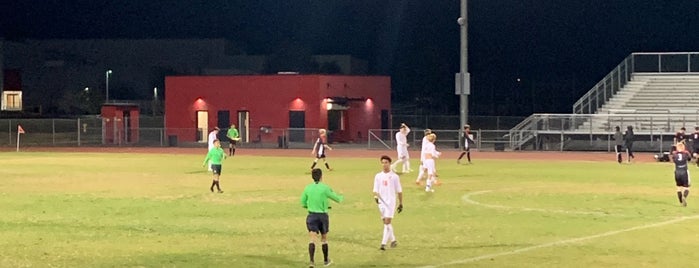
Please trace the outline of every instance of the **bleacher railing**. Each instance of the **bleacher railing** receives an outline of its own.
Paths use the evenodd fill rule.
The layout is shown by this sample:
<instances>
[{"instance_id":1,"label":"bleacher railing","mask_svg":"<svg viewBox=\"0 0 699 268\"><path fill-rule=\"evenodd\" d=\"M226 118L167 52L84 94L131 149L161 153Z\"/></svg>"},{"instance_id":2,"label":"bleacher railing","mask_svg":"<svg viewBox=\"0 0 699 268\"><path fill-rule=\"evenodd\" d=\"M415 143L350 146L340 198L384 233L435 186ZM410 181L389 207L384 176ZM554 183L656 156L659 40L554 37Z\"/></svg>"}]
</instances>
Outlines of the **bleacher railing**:
<instances>
[{"instance_id":1,"label":"bleacher railing","mask_svg":"<svg viewBox=\"0 0 699 268\"><path fill-rule=\"evenodd\" d=\"M634 73L699 73L699 52L664 52L660 53L648 52L642 53L633 53L626 58L578 100L573 104L573 113L578 114L593 114L623 87L631 80Z\"/></svg>"},{"instance_id":2,"label":"bleacher railing","mask_svg":"<svg viewBox=\"0 0 699 268\"><path fill-rule=\"evenodd\" d=\"M687 128L687 133L691 133L699 124L699 110L692 114L675 114L671 113L663 114L630 113L622 114L533 114L519 125L508 132L508 148L514 150L564 150L578 151L582 150L607 151L612 150L614 142L611 138L616 126L620 127L623 132L629 126L633 127L637 140L640 145L636 146L641 151L661 151L671 146L672 136L682 127Z\"/></svg>"}]
</instances>

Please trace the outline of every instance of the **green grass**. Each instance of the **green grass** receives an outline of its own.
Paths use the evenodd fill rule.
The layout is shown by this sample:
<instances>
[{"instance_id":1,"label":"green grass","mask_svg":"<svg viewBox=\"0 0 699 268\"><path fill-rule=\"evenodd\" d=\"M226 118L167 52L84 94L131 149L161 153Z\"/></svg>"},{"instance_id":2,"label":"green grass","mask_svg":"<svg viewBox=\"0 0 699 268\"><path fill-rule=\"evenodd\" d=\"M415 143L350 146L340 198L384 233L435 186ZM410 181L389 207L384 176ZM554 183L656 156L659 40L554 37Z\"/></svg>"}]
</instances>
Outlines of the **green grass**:
<instances>
[{"instance_id":1,"label":"green grass","mask_svg":"<svg viewBox=\"0 0 699 268\"><path fill-rule=\"evenodd\" d=\"M690 197L690 206L684 209L676 202L672 166L666 163L641 163L619 165L613 162L564 162L493 160L475 160L473 165L456 165L452 159L437 160L442 186L429 195L413 184L415 173L402 176L406 210L394 219L394 229L401 245L384 253L378 250L383 228L371 192L373 176L381 168L377 159L331 158L335 171L325 173L325 181L345 197L345 202L334 205L331 214L330 251L336 267L670 267L692 265L694 260L687 259L699 239L699 204ZM303 267L307 262L306 212L300 207L298 199L305 185L311 182L308 170L311 158L236 156L225 161L221 183L225 194L208 193L211 175L200 165L204 155L109 154L85 153L0 153L0 267Z\"/></svg>"}]
</instances>

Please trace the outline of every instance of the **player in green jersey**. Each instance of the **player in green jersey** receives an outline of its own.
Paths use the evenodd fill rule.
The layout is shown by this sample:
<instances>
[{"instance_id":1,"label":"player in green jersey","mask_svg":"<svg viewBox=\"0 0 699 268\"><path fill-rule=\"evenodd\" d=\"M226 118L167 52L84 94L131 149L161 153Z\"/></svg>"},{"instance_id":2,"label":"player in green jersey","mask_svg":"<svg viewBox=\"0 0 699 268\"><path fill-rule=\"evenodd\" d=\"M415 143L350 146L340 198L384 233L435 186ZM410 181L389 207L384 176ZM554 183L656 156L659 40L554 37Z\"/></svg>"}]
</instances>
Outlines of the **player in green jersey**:
<instances>
[{"instance_id":1,"label":"player in green jersey","mask_svg":"<svg viewBox=\"0 0 699 268\"><path fill-rule=\"evenodd\" d=\"M222 168L222 160L226 158L225 152L221 147L220 140L214 140L213 145L215 146L211 149L210 149L205 158L203 166L206 166L209 162L211 165L213 176L213 181L209 191L213 192L214 190L213 186L217 186L218 193L223 193L220 187L219 180Z\"/></svg>"},{"instance_id":2,"label":"player in green jersey","mask_svg":"<svg viewBox=\"0 0 699 268\"><path fill-rule=\"evenodd\" d=\"M327 233L329 232L329 218L328 214L329 204L329 199L339 203L343 200L343 196L336 193L326 184L322 182L322 170L316 168L311 171L314 182L305 187L301 200L301 205L308 210L308 215L306 219L306 223L310 238L310 241L308 246L310 261L309 267L314 267L314 261L315 247L317 239L317 234L321 235L322 250L324 257L324 266L329 266L332 262L328 257Z\"/></svg>"}]
</instances>

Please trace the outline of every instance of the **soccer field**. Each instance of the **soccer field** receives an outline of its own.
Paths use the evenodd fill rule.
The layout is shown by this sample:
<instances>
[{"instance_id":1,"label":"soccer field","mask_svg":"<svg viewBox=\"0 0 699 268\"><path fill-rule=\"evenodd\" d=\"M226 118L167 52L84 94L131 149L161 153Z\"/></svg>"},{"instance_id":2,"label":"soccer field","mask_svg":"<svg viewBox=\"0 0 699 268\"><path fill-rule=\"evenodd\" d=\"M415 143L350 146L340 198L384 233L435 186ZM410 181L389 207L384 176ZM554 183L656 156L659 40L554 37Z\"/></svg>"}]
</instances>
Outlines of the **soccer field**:
<instances>
[{"instance_id":1,"label":"soccer field","mask_svg":"<svg viewBox=\"0 0 699 268\"><path fill-rule=\"evenodd\" d=\"M380 169L379 158L329 157L334 171L324 173L326 183L346 197L343 203L333 205L330 215L329 254L336 267L675 267L693 265L692 253L699 240L699 199L696 192L689 195L689 207L682 207L676 200L672 165L667 163L637 163L620 165L612 161L557 161L498 159L480 159L474 152L474 165L457 165L454 159L438 159L437 164L442 184L431 194L414 184L416 173L402 175L405 211L395 217L393 225L399 244L397 248L379 251L383 228L372 194L373 177ZM309 170L312 157L282 157L239 155L224 161L221 179L222 194L208 192L212 177L202 165L204 154L79 153L3 152L0 156L0 267L306 267L308 237L305 227L306 211L300 207L299 198L304 186L312 182ZM319 248L315 258L323 259ZM413 169L417 169L417 161L413 159Z\"/></svg>"}]
</instances>

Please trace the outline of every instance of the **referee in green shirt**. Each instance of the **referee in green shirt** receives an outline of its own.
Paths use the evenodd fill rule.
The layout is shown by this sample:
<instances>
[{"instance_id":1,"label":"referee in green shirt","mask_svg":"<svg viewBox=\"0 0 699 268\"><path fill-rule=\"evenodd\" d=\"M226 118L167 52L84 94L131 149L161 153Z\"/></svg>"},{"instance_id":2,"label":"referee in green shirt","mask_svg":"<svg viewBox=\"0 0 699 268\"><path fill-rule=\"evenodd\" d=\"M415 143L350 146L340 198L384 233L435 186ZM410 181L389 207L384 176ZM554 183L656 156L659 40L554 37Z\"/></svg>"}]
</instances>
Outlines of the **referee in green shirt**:
<instances>
[{"instance_id":1,"label":"referee in green shirt","mask_svg":"<svg viewBox=\"0 0 699 268\"><path fill-rule=\"evenodd\" d=\"M235 124L231 124L230 128L228 130L226 135L229 140L229 156L233 156L235 153L237 141L241 140L240 139L239 131L236 128Z\"/></svg>"},{"instance_id":2,"label":"referee in green shirt","mask_svg":"<svg viewBox=\"0 0 699 268\"><path fill-rule=\"evenodd\" d=\"M329 222L328 209L330 208L328 198L338 203L343 200L343 196L336 193L326 184L322 182L322 170L316 168L312 170L312 177L315 182L310 184L305 188L301 198L301 205L308 210L309 213L306 219L306 224L310 237L310 241L308 246L310 261L309 267L315 267L314 262L315 244L317 240L317 233L321 234L322 251L324 256L324 266L328 266L332 263L328 256L327 234L329 230Z\"/></svg>"},{"instance_id":3,"label":"referee in green shirt","mask_svg":"<svg viewBox=\"0 0 699 268\"><path fill-rule=\"evenodd\" d=\"M222 168L222 160L226 158L225 153L221 147L220 140L217 139L213 141L214 147L208 151L203 164L204 166L210 163L213 175L213 181L209 191L214 192L214 186L216 186L218 190L218 193L223 193L220 187L219 180Z\"/></svg>"}]
</instances>

